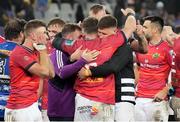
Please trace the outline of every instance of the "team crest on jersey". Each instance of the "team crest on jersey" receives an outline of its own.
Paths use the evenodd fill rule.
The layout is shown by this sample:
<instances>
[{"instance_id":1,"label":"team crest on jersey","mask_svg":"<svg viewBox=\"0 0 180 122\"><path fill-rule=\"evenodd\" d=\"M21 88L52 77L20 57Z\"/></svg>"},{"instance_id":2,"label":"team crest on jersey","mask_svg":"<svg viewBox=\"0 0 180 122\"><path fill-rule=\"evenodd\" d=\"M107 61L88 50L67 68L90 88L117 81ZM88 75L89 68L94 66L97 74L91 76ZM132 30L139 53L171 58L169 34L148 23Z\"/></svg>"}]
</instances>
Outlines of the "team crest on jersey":
<instances>
[{"instance_id":1,"label":"team crest on jersey","mask_svg":"<svg viewBox=\"0 0 180 122\"><path fill-rule=\"evenodd\" d=\"M65 45L72 46L74 43L74 41L72 40L66 40L65 43Z\"/></svg>"},{"instance_id":2,"label":"team crest on jersey","mask_svg":"<svg viewBox=\"0 0 180 122\"><path fill-rule=\"evenodd\" d=\"M28 61L29 59L29 57L28 56L24 56L24 60Z\"/></svg>"},{"instance_id":3,"label":"team crest on jersey","mask_svg":"<svg viewBox=\"0 0 180 122\"><path fill-rule=\"evenodd\" d=\"M159 53L155 53L151 56L154 58L159 58L160 56L160 54Z\"/></svg>"}]
</instances>

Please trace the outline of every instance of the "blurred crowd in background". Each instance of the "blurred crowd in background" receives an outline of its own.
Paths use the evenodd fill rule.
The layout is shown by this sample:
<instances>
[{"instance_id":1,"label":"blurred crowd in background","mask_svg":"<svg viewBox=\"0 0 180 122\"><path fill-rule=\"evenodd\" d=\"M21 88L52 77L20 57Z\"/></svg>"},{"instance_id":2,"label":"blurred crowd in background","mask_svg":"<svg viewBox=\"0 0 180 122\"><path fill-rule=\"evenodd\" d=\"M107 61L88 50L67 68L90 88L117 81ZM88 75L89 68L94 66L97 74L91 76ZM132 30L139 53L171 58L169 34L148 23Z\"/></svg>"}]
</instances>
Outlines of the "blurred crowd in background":
<instances>
[{"instance_id":1,"label":"blurred crowd in background","mask_svg":"<svg viewBox=\"0 0 180 122\"><path fill-rule=\"evenodd\" d=\"M137 15L136 14L137 18L141 18L148 15L157 15L163 18L165 22L166 25L170 25L174 28L180 26L180 7L178 7L180 4L180 0L0 0L0 35L3 35L3 28L4 26L10 19L15 18L22 18L28 21L28 20L35 19L42 19L47 22L54 17L59 17L64 20L66 21L73 22L78 22L83 20L88 14L89 9L93 4L97 3L101 4L105 6L107 10L107 12L115 16L118 20L118 26L123 26L122 23L124 23L125 18L123 16L120 10L121 8L125 8L128 7L132 8L136 11Z\"/></svg>"}]
</instances>

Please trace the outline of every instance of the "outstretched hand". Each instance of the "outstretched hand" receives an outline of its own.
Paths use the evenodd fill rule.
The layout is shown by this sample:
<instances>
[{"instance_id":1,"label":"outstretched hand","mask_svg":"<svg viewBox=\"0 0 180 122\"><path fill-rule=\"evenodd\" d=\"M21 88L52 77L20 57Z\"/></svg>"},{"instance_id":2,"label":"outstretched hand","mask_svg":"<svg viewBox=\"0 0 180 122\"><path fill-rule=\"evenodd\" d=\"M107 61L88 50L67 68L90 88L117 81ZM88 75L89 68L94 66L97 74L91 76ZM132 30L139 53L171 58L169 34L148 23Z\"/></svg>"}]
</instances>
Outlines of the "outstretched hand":
<instances>
[{"instance_id":1,"label":"outstretched hand","mask_svg":"<svg viewBox=\"0 0 180 122\"><path fill-rule=\"evenodd\" d=\"M77 48L75 52L71 54L70 59L71 63L72 62L76 60L79 60L80 59L83 52L84 51L80 49L82 49L82 47L81 45L78 49Z\"/></svg>"},{"instance_id":2,"label":"outstretched hand","mask_svg":"<svg viewBox=\"0 0 180 122\"><path fill-rule=\"evenodd\" d=\"M156 94L155 93L154 100L156 102L160 102L166 98L168 93L168 90L167 89L163 89L160 91Z\"/></svg>"},{"instance_id":3,"label":"outstretched hand","mask_svg":"<svg viewBox=\"0 0 180 122\"><path fill-rule=\"evenodd\" d=\"M130 8L125 8L127 9L121 9L121 13L122 12L124 16L127 16L129 12L130 13L135 14L135 11L134 10Z\"/></svg>"},{"instance_id":4,"label":"outstretched hand","mask_svg":"<svg viewBox=\"0 0 180 122\"><path fill-rule=\"evenodd\" d=\"M136 34L139 36L144 36L143 26L141 25L140 24L139 20L137 21L136 30Z\"/></svg>"},{"instance_id":5,"label":"outstretched hand","mask_svg":"<svg viewBox=\"0 0 180 122\"><path fill-rule=\"evenodd\" d=\"M84 50L81 56L81 57L87 61L88 62L90 62L96 60L98 55L100 54L100 51L95 50L89 51L87 49L85 50Z\"/></svg>"},{"instance_id":6,"label":"outstretched hand","mask_svg":"<svg viewBox=\"0 0 180 122\"><path fill-rule=\"evenodd\" d=\"M88 69L90 68L86 68L85 67L81 68L81 69L78 73L78 77L82 80L90 76L91 74L90 70Z\"/></svg>"}]
</instances>

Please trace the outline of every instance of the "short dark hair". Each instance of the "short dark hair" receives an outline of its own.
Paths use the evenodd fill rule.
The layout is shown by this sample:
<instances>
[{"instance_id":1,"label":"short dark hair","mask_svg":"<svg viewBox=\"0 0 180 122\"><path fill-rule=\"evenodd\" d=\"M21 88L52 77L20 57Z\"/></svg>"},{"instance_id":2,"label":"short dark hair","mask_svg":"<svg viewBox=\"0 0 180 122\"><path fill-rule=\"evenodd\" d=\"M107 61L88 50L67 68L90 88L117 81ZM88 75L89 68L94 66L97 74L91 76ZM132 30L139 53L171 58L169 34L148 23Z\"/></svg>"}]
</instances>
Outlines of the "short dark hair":
<instances>
[{"instance_id":1,"label":"short dark hair","mask_svg":"<svg viewBox=\"0 0 180 122\"><path fill-rule=\"evenodd\" d=\"M43 21L35 19L33 20L31 20L25 25L24 30L26 36L31 32L36 29L40 27L45 27L46 29L46 25Z\"/></svg>"},{"instance_id":2,"label":"short dark hair","mask_svg":"<svg viewBox=\"0 0 180 122\"><path fill-rule=\"evenodd\" d=\"M58 18L55 18L51 20L50 21L47 26L48 28L50 25L54 25L57 24L63 27L65 24L65 23L62 19Z\"/></svg>"},{"instance_id":3,"label":"short dark hair","mask_svg":"<svg viewBox=\"0 0 180 122\"><path fill-rule=\"evenodd\" d=\"M99 4L97 4L93 5L90 9L90 11L91 11L95 14L97 14L99 11L104 9L104 6Z\"/></svg>"},{"instance_id":4,"label":"short dark hair","mask_svg":"<svg viewBox=\"0 0 180 122\"><path fill-rule=\"evenodd\" d=\"M113 27L117 27L117 22L116 18L110 15L108 15L103 17L99 20L98 24L98 28L101 29Z\"/></svg>"},{"instance_id":5,"label":"short dark hair","mask_svg":"<svg viewBox=\"0 0 180 122\"><path fill-rule=\"evenodd\" d=\"M93 33L97 33L98 31L98 26L97 28L98 22L99 21L95 18L93 17L89 17L85 19L84 20L82 23L82 27L85 33L89 34Z\"/></svg>"},{"instance_id":6,"label":"short dark hair","mask_svg":"<svg viewBox=\"0 0 180 122\"><path fill-rule=\"evenodd\" d=\"M159 32L162 32L164 24L164 22L162 18L157 16L148 16L143 18L143 22L147 21L148 20L152 22L150 23L153 23L157 25L158 26L155 26L159 28Z\"/></svg>"},{"instance_id":7,"label":"short dark hair","mask_svg":"<svg viewBox=\"0 0 180 122\"><path fill-rule=\"evenodd\" d=\"M77 24L69 23L67 24L65 24L63 28L61 33L64 38L66 35L76 31L77 30L81 31L81 29Z\"/></svg>"},{"instance_id":8,"label":"short dark hair","mask_svg":"<svg viewBox=\"0 0 180 122\"><path fill-rule=\"evenodd\" d=\"M10 40L18 38L19 34L24 31L24 27L27 22L23 19L15 19L11 20L5 25L4 30L5 34L5 38L6 40Z\"/></svg>"}]
</instances>

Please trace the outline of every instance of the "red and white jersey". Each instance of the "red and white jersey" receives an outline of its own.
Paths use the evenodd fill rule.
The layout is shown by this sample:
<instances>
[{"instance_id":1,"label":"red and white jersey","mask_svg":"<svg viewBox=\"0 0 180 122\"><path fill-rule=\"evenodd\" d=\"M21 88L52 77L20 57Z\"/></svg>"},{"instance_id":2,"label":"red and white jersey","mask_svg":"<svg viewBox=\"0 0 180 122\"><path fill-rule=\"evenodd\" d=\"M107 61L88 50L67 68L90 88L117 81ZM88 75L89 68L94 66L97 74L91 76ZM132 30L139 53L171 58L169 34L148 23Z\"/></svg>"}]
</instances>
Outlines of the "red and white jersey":
<instances>
[{"instance_id":1,"label":"red and white jersey","mask_svg":"<svg viewBox=\"0 0 180 122\"><path fill-rule=\"evenodd\" d=\"M7 102L7 106L6 107L10 109L19 109L27 107L31 105L36 102L37 102L38 99L37 92L39 85L40 77L39 77L28 72L28 70L33 64L38 62L39 57L37 52L33 51L26 47L22 46L16 46L16 47L11 54L10 59L10 77L11 77L10 81L10 85L11 89L10 90L10 94L9 98Z\"/></svg>"},{"instance_id":2,"label":"red and white jersey","mask_svg":"<svg viewBox=\"0 0 180 122\"><path fill-rule=\"evenodd\" d=\"M153 45L149 44L148 47L148 53L146 54L142 54L138 53L136 54L137 60L137 61L140 65L139 72L139 78L137 86L137 93L136 91L137 97L150 98L154 98L154 95L164 88L166 85L166 84L171 67L172 59L172 53L173 53L171 48L166 41L162 41L157 45Z\"/></svg>"},{"instance_id":3,"label":"red and white jersey","mask_svg":"<svg viewBox=\"0 0 180 122\"><path fill-rule=\"evenodd\" d=\"M172 83L175 89L175 96L176 96L180 98L180 38L179 38L175 40L174 43L173 49L174 53L173 57L172 70Z\"/></svg>"}]
</instances>

